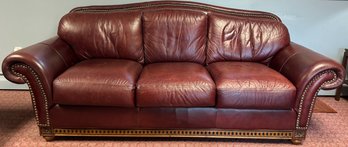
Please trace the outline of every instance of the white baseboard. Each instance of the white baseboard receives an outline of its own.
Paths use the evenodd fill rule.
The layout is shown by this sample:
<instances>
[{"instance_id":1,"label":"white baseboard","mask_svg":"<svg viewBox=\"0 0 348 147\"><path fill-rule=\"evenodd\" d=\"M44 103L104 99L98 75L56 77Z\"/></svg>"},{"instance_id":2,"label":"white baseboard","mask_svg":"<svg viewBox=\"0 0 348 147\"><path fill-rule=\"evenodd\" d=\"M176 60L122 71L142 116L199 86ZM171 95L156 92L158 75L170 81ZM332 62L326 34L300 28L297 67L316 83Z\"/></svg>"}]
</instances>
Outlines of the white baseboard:
<instances>
[{"instance_id":1,"label":"white baseboard","mask_svg":"<svg viewBox=\"0 0 348 147\"><path fill-rule=\"evenodd\" d=\"M333 90L320 90L318 94L320 96L335 96L336 89L335 91L335 89Z\"/></svg>"},{"instance_id":2,"label":"white baseboard","mask_svg":"<svg viewBox=\"0 0 348 147\"><path fill-rule=\"evenodd\" d=\"M13 90L28 90L28 86L25 84L15 84L9 81L2 75L0 75L0 89Z\"/></svg>"}]
</instances>

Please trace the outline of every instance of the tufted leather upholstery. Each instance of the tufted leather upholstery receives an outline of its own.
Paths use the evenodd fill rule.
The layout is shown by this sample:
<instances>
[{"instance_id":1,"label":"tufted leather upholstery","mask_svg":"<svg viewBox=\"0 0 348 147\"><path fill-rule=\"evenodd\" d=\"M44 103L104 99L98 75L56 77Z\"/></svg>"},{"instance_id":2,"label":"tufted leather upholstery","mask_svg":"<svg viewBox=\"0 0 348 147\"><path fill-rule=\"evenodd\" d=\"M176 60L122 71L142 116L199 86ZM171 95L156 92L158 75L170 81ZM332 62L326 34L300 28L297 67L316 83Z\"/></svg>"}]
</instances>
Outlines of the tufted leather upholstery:
<instances>
[{"instance_id":1,"label":"tufted leather upholstery","mask_svg":"<svg viewBox=\"0 0 348 147\"><path fill-rule=\"evenodd\" d=\"M2 71L7 79L16 83L27 83L30 89L36 119L39 126L41 135L51 137L56 135L52 129L68 128L77 129L204 129L210 130L219 129L286 131L292 131L291 139L304 139L311 115L317 92L320 88L332 89L340 85L345 78L345 70L341 65L326 57L290 41L288 30L277 16L268 12L240 10L184 1L159 1L112 6L91 6L75 8L61 19L58 29L58 36L13 53L6 57L2 65Z\"/></svg>"}]
</instances>

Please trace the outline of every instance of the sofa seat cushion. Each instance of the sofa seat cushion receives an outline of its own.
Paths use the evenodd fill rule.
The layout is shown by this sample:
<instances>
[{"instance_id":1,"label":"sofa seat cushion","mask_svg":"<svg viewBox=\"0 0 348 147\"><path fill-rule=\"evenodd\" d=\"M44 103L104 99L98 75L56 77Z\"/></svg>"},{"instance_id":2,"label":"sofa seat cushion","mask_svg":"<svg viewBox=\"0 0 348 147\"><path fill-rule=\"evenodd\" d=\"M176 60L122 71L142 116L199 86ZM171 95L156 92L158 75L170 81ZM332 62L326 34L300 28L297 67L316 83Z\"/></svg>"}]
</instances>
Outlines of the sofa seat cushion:
<instances>
[{"instance_id":1,"label":"sofa seat cushion","mask_svg":"<svg viewBox=\"0 0 348 147\"><path fill-rule=\"evenodd\" d=\"M272 69L262 64L257 63L245 62L217 62L207 66L207 67L213 78L216 84L217 90L217 107L244 109L291 109L295 101L296 88L291 82L279 73Z\"/></svg>"},{"instance_id":2,"label":"sofa seat cushion","mask_svg":"<svg viewBox=\"0 0 348 147\"><path fill-rule=\"evenodd\" d=\"M143 70L141 74L137 85L136 98L136 102L137 106L142 107L188 107L211 106L215 106L215 85L207 70L200 64L184 62L173 62L171 63L157 63L146 65Z\"/></svg>"},{"instance_id":3,"label":"sofa seat cushion","mask_svg":"<svg viewBox=\"0 0 348 147\"><path fill-rule=\"evenodd\" d=\"M105 106L134 107L134 101L135 85L138 77L142 69L142 65L134 61L129 60L109 59L93 59L80 62L67 70L55 79L53 83L53 99L54 103L66 105L82 105Z\"/></svg>"}]
</instances>

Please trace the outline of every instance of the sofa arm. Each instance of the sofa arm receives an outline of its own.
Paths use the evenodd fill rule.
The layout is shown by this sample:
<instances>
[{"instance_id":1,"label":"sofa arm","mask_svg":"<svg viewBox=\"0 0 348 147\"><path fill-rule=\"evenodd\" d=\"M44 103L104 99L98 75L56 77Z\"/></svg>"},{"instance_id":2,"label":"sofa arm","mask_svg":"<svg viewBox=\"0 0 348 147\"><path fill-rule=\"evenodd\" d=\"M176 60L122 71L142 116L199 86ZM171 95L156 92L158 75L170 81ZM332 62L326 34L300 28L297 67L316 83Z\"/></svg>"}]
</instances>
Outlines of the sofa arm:
<instances>
[{"instance_id":1,"label":"sofa arm","mask_svg":"<svg viewBox=\"0 0 348 147\"><path fill-rule=\"evenodd\" d=\"M276 70L286 77L294 84L297 89L296 100L295 105L295 109L298 113L296 127L298 129L307 129L315 101L316 95L320 89L333 89L341 85L345 77L345 70L341 65L334 61L309 49L294 43L289 43L291 44L276 54L269 64L270 67Z\"/></svg>"},{"instance_id":2,"label":"sofa arm","mask_svg":"<svg viewBox=\"0 0 348 147\"><path fill-rule=\"evenodd\" d=\"M29 88L35 113L36 119L39 126L46 127L50 125L48 113L48 109L52 104L52 83L55 77L77 62L77 59L72 49L63 41L57 37L55 37L50 39L15 52L11 54L5 58L2 64L2 70L5 77L10 81L21 84L27 83Z\"/></svg>"}]
</instances>

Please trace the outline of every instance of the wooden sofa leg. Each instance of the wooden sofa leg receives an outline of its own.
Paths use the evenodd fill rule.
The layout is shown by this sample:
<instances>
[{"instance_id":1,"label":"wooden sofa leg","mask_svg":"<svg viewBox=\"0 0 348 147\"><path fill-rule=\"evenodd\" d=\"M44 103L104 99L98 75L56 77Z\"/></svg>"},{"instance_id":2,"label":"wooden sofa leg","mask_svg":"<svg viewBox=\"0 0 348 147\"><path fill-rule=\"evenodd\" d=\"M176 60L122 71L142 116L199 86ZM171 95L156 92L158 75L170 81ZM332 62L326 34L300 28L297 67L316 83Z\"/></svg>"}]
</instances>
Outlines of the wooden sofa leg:
<instances>
[{"instance_id":1,"label":"wooden sofa leg","mask_svg":"<svg viewBox=\"0 0 348 147\"><path fill-rule=\"evenodd\" d=\"M297 139L291 139L292 144L297 145L301 145L303 140L304 139L295 138Z\"/></svg>"},{"instance_id":2,"label":"wooden sofa leg","mask_svg":"<svg viewBox=\"0 0 348 147\"><path fill-rule=\"evenodd\" d=\"M49 141L53 141L55 138L55 136L43 136L45 140L49 142Z\"/></svg>"},{"instance_id":3,"label":"wooden sofa leg","mask_svg":"<svg viewBox=\"0 0 348 147\"><path fill-rule=\"evenodd\" d=\"M297 129L299 130L295 130L293 133L293 135L291 141L291 142L296 145L301 145L304 139L305 139L306 133L307 130L303 130Z\"/></svg>"},{"instance_id":4,"label":"wooden sofa leg","mask_svg":"<svg viewBox=\"0 0 348 147\"><path fill-rule=\"evenodd\" d=\"M49 127L39 127L40 131L40 135L44 137L43 138L47 141L53 141L55 137L55 136L52 129Z\"/></svg>"}]
</instances>

